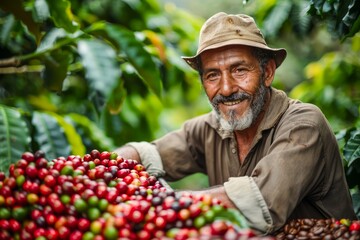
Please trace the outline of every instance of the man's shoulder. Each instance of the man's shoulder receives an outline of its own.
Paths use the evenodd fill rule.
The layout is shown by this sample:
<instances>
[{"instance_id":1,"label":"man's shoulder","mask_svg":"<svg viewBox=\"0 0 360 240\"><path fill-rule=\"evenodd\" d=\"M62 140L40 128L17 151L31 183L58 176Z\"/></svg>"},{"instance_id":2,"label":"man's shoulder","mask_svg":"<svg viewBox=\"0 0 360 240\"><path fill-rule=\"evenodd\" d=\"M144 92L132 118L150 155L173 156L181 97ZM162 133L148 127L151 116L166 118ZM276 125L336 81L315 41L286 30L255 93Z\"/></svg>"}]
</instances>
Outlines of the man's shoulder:
<instances>
[{"instance_id":1,"label":"man's shoulder","mask_svg":"<svg viewBox=\"0 0 360 240\"><path fill-rule=\"evenodd\" d=\"M310 103L303 102L295 99L290 99L289 102L289 106L288 111L293 112L296 114L302 115L306 113L310 113L319 115L323 116L323 114L320 108L314 104Z\"/></svg>"},{"instance_id":2,"label":"man's shoulder","mask_svg":"<svg viewBox=\"0 0 360 240\"><path fill-rule=\"evenodd\" d=\"M284 115L285 118L294 122L295 123L308 123L313 125L326 124L327 124L327 120L325 116L319 107L314 104L310 103L300 102L302 101L290 99L289 104L289 106Z\"/></svg>"}]
</instances>

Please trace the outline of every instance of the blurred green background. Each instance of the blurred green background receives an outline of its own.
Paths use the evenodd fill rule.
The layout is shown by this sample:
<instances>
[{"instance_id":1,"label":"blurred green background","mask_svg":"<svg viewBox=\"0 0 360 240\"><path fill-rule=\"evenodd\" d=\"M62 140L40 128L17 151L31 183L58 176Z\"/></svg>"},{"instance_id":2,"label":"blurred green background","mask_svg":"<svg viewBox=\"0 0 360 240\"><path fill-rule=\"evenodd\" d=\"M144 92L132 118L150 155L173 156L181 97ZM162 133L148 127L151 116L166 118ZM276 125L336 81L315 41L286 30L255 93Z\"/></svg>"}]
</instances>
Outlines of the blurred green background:
<instances>
[{"instance_id":1,"label":"blurred green background","mask_svg":"<svg viewBox=\"0 0 360 240\"><path fill-rule=\"evenodd\" d=\"M193 55L196 51L199 30L205 19L217 12L242 13L252 15L263 32L269 45L273 47L285 47L288 51L288 58L277 71L274 86L287 92L291 97L315 104L321 108L336 133L343 156L348 182L354 196L355 206L359 213L360 153L359 107L360 99L360 41L359 28L360 0L292 0L288 1L274 0L210 0L206 1L182 0L57 0L13 0L0 2L0 170L5 171L11 163L17 160L24 151L45 150L48 159L75 154L82 155L94 149L111 150L129 141L149 141L181 126L184 120L208 112L210 108L196 73L181 60L180 56ZM175 188L186 188L199 189L207 186L206 176L197 174L171 185Z\"/></svg>"}]
</instances>

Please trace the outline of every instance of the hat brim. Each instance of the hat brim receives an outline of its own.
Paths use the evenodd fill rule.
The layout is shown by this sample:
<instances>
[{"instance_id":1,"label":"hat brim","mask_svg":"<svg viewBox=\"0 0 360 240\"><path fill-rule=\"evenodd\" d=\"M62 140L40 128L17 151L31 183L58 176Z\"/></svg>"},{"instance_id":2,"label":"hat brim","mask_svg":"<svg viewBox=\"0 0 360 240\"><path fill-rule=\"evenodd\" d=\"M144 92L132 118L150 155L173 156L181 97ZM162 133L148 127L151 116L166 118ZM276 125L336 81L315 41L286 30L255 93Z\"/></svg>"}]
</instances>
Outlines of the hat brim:
<instances>
[{"instance_id":1,"label":"hat brim","mask_svg":"<svg viewBox=\"0 0 360 240\"><path fill-rule=\"evenodd\" d=\"M243 40L239 41L239 39L233 39L235 40L231 40L224 42L214 44L203 49L200 49L196 55L192 56L183 56L181 57L189 66L198 71L199 69L197 58L198 58L200 54L208 50L214 49L230 45L243 45L263 49L268 51L273 52L276 65L277 69L282 63L285 59L287 55L287 53L286 49L282 48L271 48L266 45L252 41Z\"/></svg>"}]
</instances>

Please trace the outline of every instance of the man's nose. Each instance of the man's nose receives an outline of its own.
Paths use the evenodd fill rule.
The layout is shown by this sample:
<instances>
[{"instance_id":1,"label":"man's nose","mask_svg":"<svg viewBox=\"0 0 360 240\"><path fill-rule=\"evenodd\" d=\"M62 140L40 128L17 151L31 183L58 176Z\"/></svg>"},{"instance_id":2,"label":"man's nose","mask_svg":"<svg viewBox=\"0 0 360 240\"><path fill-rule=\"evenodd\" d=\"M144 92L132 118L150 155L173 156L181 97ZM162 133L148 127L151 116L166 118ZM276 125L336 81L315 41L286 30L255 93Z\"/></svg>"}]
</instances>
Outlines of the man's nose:
<instances>
[{"instance_id":1,"label":"man's nose","mask_svg":"<svg viewBox=\"0 0 360 240\"><path fill-rule=\"evenodd\" d=\"M222 74L222 78L220 82L220 84L221 94L224 96L229 96L235 92L237 92L237 85L235 80L231 75L230 73L226 72Z\"/></svg>"}]
</instances>

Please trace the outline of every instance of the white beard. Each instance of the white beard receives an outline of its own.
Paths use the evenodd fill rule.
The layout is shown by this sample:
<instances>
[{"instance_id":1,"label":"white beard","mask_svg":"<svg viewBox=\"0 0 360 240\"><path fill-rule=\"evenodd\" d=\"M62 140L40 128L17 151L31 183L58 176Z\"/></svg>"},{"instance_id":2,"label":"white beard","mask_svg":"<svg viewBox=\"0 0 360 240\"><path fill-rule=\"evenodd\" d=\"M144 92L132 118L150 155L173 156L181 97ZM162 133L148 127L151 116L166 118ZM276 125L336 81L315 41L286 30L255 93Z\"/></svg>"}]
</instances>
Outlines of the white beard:
<instances>
[{"instance_id":1,"label":"white beard","mask_svg":"<svg viewBox=\"0 0 360 240\"><path fill-rule=\"evenodd\" d=\"M257 118L263 108L265 104L265 98L267 89L264 84L261 77L260 81L261 83L259 88L255 94L253 100L249 109L241 116L236 116L236 112L232 110L226 113L221 113L217 105L212 104L214 111L215 109L216 116L221 126L221 128L228 131L243 130L250 127Z\"/></svg>"},{"instance_id":2,"label":"white beard","mask_svg":"<svg viewBox=\"0 0 360 240\"><path fill-rule=\"evenodd\" d=\"M254 118L253 110L252 112L250 108L242 117L235 119L234 113L232 112L229 113L231 116L229 120L226 120L224 117L217 114L219 121L220 124L222 129L227 131L242 130L247 128L250 127L253 122Z\"/></svg>"}]
</instances>

